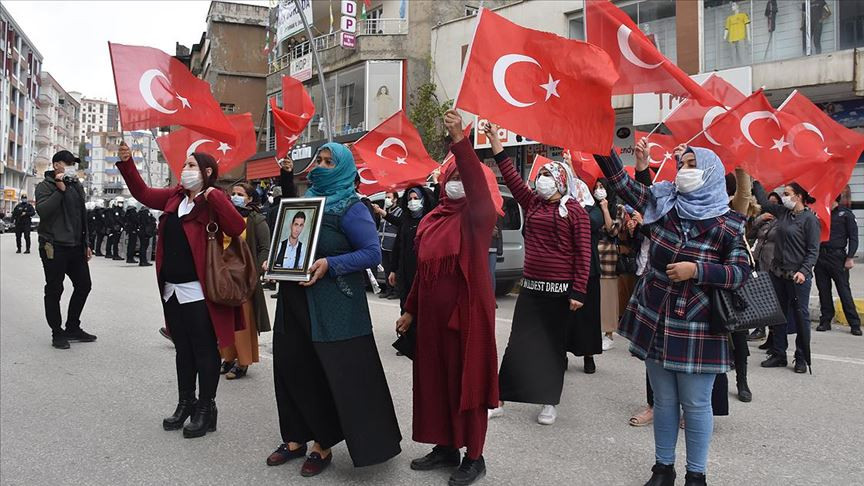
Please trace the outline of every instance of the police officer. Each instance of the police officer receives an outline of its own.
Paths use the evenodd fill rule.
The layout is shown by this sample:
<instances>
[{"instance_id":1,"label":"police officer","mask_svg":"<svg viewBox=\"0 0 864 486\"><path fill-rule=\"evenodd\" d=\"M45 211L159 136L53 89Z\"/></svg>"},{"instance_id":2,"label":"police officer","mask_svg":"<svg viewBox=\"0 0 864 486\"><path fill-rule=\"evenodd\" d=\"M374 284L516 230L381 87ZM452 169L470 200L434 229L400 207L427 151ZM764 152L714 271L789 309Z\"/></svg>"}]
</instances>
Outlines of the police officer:
<instances>
[{"instance_id":1,"label":"police officer","mask_svg":"<svg viewBox=\"0 0 864 486\"><path fill-rule=\"evenodd\" d=\"M119 256L119 246L123 225L124 216L122 199L114 202L114 206L109 208L107 212L108 236L107 248L105 256L114 260L123 260L123 257Z\"/></svg>"},{"instance_id":2,"label":"police officer","mask_svg":"<svg viewBox=\"0 0 864 486\"><path fill-rule=\"evenodd\" d=\"M401 225L402 210L398 203L398 194L394 192L387 192L385 196L383 209L376 205L372 206L373 210L381 219L379 226L379 232L381 240L382 256L382 265L384 272L384 283L382 291L378 298L393 300L399 298L395 287L390 285L386 282L387 276L391 273L393 265L391 260L399 225Z\"/></svg>"},{"instance_id":3,"label":"police officer","mask_svg":"<svg viewBox=\"0 0 864 486\"><path fill-rule=\"evenodd\" d=\"M138 212L138 234L140 243L139 256L139 266L151 266L152 264L148 262L148 254L150 241L152 237L156 235L157 224L156 220L146 207L142 207Z\"/></svg>"},{"instance_id":4,"label":"police officer","mask_svg":"<svg viewBox=\"0 0 864 486\"><path fill-rule=\"evenodd\" d=\"M98 206L94 209L94 220L93 220L95 236L94 256L104 256L101 250L104 238L106 234L105 227L105 208Z\"/></svg>"},{"instance_id":5,"label":"police officer","mask_svg":"<svg viewBox=\"0 0 864 486\"><path fill-rule=\"evenodd\" d=\"M821 312L820 323L816 331L826 331L830 329L835 313L831 284L832 280L836 286L845 316L851 328L851 334L858 336L862 335L860 318L856 310L849 283L849 271L854 265L853 259L858 247L858 230L854 215L848 208L839 205L840 195L832 205L830 240L821 244L819 256L815 268L815 276L820 302Z\"/></svg>"},{"instance_id":6,"label":"police officer","mask_svg":"<svg viewBox=\"0 0 864 486\"><path fill-rule=\"evenodd\" d=\"M134 207L130 207L126 210L123 227L127 236L126 263L138 263L134 258L138 240L139 218L138 212Z\"/></svg>"},{"instance_id":7,"label":"police officer","mask_svg":"<svg viewBox=\"0 0 864 486\"><path fill-rule=\"evenodd\" d=\"M26 195L22 195L20 203L13 208L12 217L16 239L16 244L17 248L16 253L21 253L21 238L23 234L26 245L24 253L30 253L31 243L30 235L31 229L31 218L36 214L36 210L28 201Z\"/></svg>"},{"instance_id":8,"label":"police officer","mask_svg":"<svg viewBox=\"0 0 864 486\"><path fill-rule=\"evenodd\" d=\"M87 224L88 232L88 245L91 249L95 247L96 233L96 212L95 208L90 208L92 209L87 209L87 218L88 226Z\"/></svg>"}]
</instances>

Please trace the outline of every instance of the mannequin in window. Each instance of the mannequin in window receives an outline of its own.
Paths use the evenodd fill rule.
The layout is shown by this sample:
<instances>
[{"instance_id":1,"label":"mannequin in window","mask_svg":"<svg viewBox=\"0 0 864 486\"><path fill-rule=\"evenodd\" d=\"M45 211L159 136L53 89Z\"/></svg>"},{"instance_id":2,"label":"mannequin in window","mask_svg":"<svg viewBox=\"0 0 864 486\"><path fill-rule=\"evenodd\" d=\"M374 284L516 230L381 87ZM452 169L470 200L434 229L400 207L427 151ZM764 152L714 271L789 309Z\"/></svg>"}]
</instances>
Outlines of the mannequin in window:
<instances>
[{"instance_id":1,"label":"mannequin in window","mask_svg":"<svg viewBox=\"0 0 864 486\"><path fill-rule=\"evenodd\" d=\"M655 34L651 33L650 28L650 24L644 22L641 29L643 33L646 37L652 44L659 49L656 38Z\"/></svg>"},{"instance_id":2,"label":"mannequin in window","mask_svg":"<svg viewBox=\"0 0 864 486\"><path fill-rule=\"evenodd\" d=\"M740 11L737 3L731 2L731 15L725 19L724 40L730 43L732 48L734 64L741 64L743 61L743 53L745 52L747 40L751 38L750 31L750 18L748 14Z\"/></svg>"}]
</instances>

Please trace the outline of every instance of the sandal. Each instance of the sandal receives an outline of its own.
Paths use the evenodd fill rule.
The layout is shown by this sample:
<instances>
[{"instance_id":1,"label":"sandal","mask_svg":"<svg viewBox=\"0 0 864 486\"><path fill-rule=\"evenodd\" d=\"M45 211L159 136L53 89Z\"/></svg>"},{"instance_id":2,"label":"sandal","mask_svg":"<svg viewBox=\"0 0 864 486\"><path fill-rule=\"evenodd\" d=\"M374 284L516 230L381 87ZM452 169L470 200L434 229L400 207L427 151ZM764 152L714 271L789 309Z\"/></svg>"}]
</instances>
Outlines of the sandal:
<instances>
[{"instance_id":1,"label":"sandal","mask_svg":"<svg viewBox=\"0 0 864 486\"><path fill-rule=\"evenodd\" d=\"M649 406L640 412L631 417L629 423L632 426L637 427L641 427L646 426L653 423L653 408Z\"/></svg>"},{"instance_id":2,"label":"sandal","mask_svg":"<svg viewBox=\"0 0 864 486\"><path fill-rule=\"evenodd\" d=\"M235 361L222 361L222 363L220 367L220 374L223 375L228 373L232 370L235 365Z\"/></svg>"},{"instance_id":3,"label":"sandal","mask_svg":"<svg viewBox=\"0 0 864 486\"><path fill-rule=\"evenodd\" d=\"M248 367L243 367L236 365L226 374L226 379L230 380L237 379L244 377L247 373Z\"/></svg>"}]
</instances>

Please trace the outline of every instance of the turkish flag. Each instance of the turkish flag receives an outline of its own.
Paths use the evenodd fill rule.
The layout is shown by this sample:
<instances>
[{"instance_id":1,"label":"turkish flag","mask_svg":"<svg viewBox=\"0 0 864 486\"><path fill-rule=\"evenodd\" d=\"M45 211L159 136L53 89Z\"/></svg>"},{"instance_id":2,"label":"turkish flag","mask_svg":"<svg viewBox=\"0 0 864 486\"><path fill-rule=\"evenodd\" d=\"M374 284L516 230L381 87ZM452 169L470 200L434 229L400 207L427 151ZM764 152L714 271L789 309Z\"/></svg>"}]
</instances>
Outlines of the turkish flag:
<instances>
[{"instance_id":1,"label":"turkish flag","mask_svg":"<svg viewBox=\"0 0 864 486\"><path fill-rule=\"evenodd\" d=\"M277 160L286 157L295 144L315 113L315 107L311 98L301 82L289 76L282 76L282 93L283 105L282 109L278 108L275 97L270 99L270 105L275 127L276 151Z\"/></svg>"},{"instance_id":2,"label":"turkish flag","mask_svg":"<svg viewBox=\"0 0 864 486\"><path fill-rule=\"evenodd\" d=\"M800 135L802 127L806 127L798 117L789 113L774 110L760 89L718 118L708 129L721 141L732 140L731 145L721 147L723 155L744 162L744 169L767 188L773 188L795 180L800 175L813 168L814 164L823 164L829 158L819 137Z\"/></svg>"},{"instance_id":3,"label":"turkish flag","mask_svg":"<svg viewBox=\"0 0 864 486\"><path fill-rule=\"evenodd\" d=\"M158 49L109 43L109 47L122 128L127 131L174 125L179 125L196 131L214 139L235 143L237 137L232 125L211 94L209 83L194 76L180 61Z\"/></svg>"},{"instance_id":4,"label":"turkish flag","mask_svg":"<svg viewBox=\"0 0 864 486\"><path fill-rule=\"evenodd\" d=\"M357 191L362 194L368 196L387 191L387 188L379 184L374 175L354 150L352 145L351 149L355 159L355 164L357 168L357 172L360 178L360 185Z\"/></svg>"},{"instance_id":5,"label":"turkish flag","mask_svg":"<svg viewBox=\"0 0 864 486\"><path fill-rule=\"evenodd\" d=\"M156 141L165 157L172 172L179 178L186 159L194 152L203 152L212 156L218 161L220 173L224 174L242 163L257 152L256 135L251 114L246 113L227 116L237 134L238 144L232 144L189 129L181 129L164 136L158 137Z\"/></svg>"},{"instance_id":6,"label":"turkish flag","mask_svg":"<svg viewBox=\"0 0 864 486\"><path fill-rule=\"evenodd\" d=\"M830 235L830 212L832 204L850 181L853 169L864 149L864 135L840 125L803 95L795 90L777 111L795 116L803 122L790 132L791 143L805 137L816 143L822 142L823 150L829 158L824 163L816 164L808 171L796 178L797 182L818 201L812 205L822 224L821 239L827 241Z\"/></svg>"},{"instance_id":7,"label":"turkish flag","mask_svg":"<svg viewBox=\"0 0 864 486\"><path fill-rule=\"evenodd\" d=\"M432 171L439 166L428 154L417 131L404 112L400 110L367 133L352 146L353 151L371 172L378 184L390 190L423 183Z\"/></svg>"},{"instance_id":8,"label":"turkish flag","mask_svg":"<svg viewBox=\"0 0 864 486\"><path fill-rule=\"evenodd\" d=\"M654 45L639 29L627 14L607 0L586 0L585 11L587 26L587 41L603 49L609 54L620 77L612 90L614 94L653 93L669 93L673 95L700 100L707 104L712 100L710 94L661 53Z\"/></svg>"},{"instance_id":9,"label":"turkish flag","mask_svg":"<svg viewBox=\"0 0 864 486\"><path fill-rule=\"evenodd\" d=\"M532 168L528 178L528 181L532 182L535 181L538 175L541 168L547 164L554 161L553 160L538 154L536 154L532 164Z\"/></svg>"},{"instance_id":10,"label":"turkish flag","mask_svg":"<svg viewBox=\"0 0 864 486\"><path fill-rule=\"evenodd\" d=\"M679 144L674 137L667 135L655 133L649 136L646 132L634 131L634 139L637 143L643 138L647 137L648 160L650 168L654 169L654 181L674 181L677 174L677 161L674 156L674 150Z\"/></svg>"},{"instance_id":11,"label":"turkish flag","mask_svg":"<svg viewBox=\"0 0 864 486\"><path fill-rule=\"evenodd\" d=\"M571 162L571 167L575 175L585 182L592 191L596 184L597 180L604 177L603 173L593 156L594 155L574 150L569 150Z\"/></svg>"},{"instance_id":12,"label":"turkish flag","mask_svg":"<svg viewBox=\"0 0 864 486\"><path fill-rule=\"evenodd\" d=\"M612 62L603 50L588 43L563 38L553 34L521 27L484 8L480 12L455 106L492 121L501 126L536 141L555 146L576 148L591 153L608 153L611 147L615 123L615 113L611 106L611 89L617 78Z\"/></svg>"}]
</instances>

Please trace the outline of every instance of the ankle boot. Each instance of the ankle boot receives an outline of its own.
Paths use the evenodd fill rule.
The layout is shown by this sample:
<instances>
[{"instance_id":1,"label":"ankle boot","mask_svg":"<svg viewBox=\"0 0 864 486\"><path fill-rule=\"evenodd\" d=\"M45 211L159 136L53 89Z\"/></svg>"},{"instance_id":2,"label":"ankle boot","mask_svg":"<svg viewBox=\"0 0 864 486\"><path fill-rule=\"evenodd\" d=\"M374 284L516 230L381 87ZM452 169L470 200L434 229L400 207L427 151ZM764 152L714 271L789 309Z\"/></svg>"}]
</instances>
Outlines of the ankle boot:
<instances>
[{"instance_id":1,"label":"ankle boot","mask_svg":"<svg viewBox=\"0 0 864 486\"><path fill-rule=\"evenodd\" d=\"M185 438L195 438L204 436L208 432L214 432L216 429L218 410L213 399L208 401L199 401L189 422L183 429L183 434Z\"/></svg>"},{"instance_id":2,"label":"ankle boot","mask_svg":"<svg viewBox=\"0 0 864 486\"><path fill-rule=\"evenodd\" d=\"M685 486L707 486L705 474L701 473L696 473L687 471L685 478Z\"/></svg>"},{"instance_id":3,"label":"ankle boot","mask_svg":"<svg viewBox=\"0 0 864 486\"><path fill-rule=\"evenodd\" d=\"M652 475L648 482L643 486L674 486L676 475L674 468L674 465L668 465L657 463L652 468Z\"/></svg>"},{"instance_id":4,"label":"ankle boot","mask_svg":"<svg viewBox=\"0 0 864 486\"><path fill-rule=\"evenodd\" d=\"M163 419L163 429L167 431L177 430L182 428L187 418L192 415L196 405L197 405L197 400L193 397L181 397L175 410L172 416Z\"/></svg>"},{"instance_id":5,"label":"ankle boot","mask_svg":"<svg viewBox=\"0 0 864 486\"><path fill-rule=\"evenodd\" d=\"M736 381L738 393L738 397L741 402L752 402L752 393L749 387L747 379L747 364L745 360L742 365L740 363L736 369Z\"/></svg>"}]
</instances>

